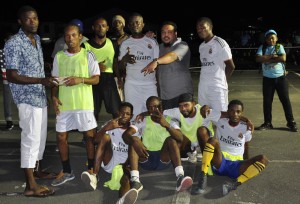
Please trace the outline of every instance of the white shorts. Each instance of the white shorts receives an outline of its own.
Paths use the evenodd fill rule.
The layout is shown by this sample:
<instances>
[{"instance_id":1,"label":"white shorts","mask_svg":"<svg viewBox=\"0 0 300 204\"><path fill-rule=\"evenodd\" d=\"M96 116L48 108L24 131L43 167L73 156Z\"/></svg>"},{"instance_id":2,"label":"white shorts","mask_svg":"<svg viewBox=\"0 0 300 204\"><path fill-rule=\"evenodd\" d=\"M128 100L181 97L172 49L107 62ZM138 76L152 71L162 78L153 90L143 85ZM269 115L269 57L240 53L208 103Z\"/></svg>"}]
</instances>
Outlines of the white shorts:
<instances>
[{"instance_id":1,"label":"white shorts","mask_svg":"<svg viewBox=\"0 0 300 204\"><path fill-rule=\"evenodd\" d=\"M211 86L205 86L201 85L201 87L199 82L198 91L198 102L201 106L206 105L207 105L213 109L219 111L227 111L228 107L228 91L227 89Z\"/></svg>"},{"instance_id":2,"label":"white shorts","mask_svg":"<svg viewBox=\"0 0 300 204\"><path fill-rule=\"evenodd\" d=\"M120 160L117 159L116 156L113 155L111 159L107 165L104 165L103 161L101 164L101 166L103 169L104 170L109 173L113 173L112 172L115 166L119 165L120 164L121 164Z\"/></svg>"},{"instance_id":3,"label":"white shorts","mask_svg":"<svg viewBox=\"0 0 300 204\"><path fill-rule=\"evenodd\" d=\"M157 86L155 84L151 85L135 85L134 83L126 81L124 87L125 101L131 103L133 106L134 107L133 112L133 116L132 120L139 114L143 112L147 111L146 102L147 99L151 96L158 96L157 90Z\"/></svg>"},{"instance_id":4,"label":"white shorts","mask_svg":"<svg viewBox=\"0 0 300 204\"><path fill-rule=\"evenodd\" d=\"M59 132L65 132L76 129L81 132L86 131L93 129L97 127L97 123L95 119L94 114L94 113L89 111L87 112L61 112L56 118L56 131Z\"/></svg>"},{"instance_id":5,"label":"white shorts","mask_svg":"<svg viewBox=\"0 0 300 204\"><path fill-rule=\"evenodd\" d=\"M36 161L42 160L45 148L47 135L47 124L48 112L47 107L41 108L36 107L26 104L20 104L16 107L18 107L19 117L19 125L22 130L21 135L21 168L35 168Z\"/></svg>"}]
</instances>

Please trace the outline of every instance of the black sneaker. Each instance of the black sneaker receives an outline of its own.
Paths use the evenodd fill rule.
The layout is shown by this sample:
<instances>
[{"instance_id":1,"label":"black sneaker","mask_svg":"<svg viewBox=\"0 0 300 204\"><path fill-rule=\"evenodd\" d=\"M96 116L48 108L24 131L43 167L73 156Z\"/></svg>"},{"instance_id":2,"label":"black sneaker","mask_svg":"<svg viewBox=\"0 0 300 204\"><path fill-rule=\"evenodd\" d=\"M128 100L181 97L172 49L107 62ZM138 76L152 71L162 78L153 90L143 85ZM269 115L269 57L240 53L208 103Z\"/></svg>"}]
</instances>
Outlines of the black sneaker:
<instances>
[{"instance_id":1,"label":"black sneaker","mask_svg":"<svg viewBox=\"0 0 300 204\"><path fill-rule=\"evenodd\" d=\"M240 183L236 181L232 181L234 182L228 182L224 184L223 185L223 196L227 195L230 191L234 190L238 189L236 188L242 183Z\"/></svg>"},{"instance_id":2,"label":"black sneaker","mask_svg":"<svg viewBox=\"0 0 300 204\"><path fill-rule=\"evenodd\" d=\"M198 182L198 184L194 193L197 194L202 194L204 193L207 186L207 174L206 174L202 171L201 171Z\"/></svg>"},{"instance_id":3,"label":"black sneaker","mask_svg":"<svg viewBox=\"0 0 300 204\"><path fill-rule=\"evenodd\" d=\"M262 124L258 129L259 130L266 130L273 129L273 125L270 123L266 122Z\"/></svg>"},{"instance_id":4,"label":"black sneaker","mask_svg":"<svg viewBox=\"0 0 300 204\"><path fill-rule=\"evenodd\" d=\"M298 132L298 129L296 125L296 122L292 121L292 122L287 123L287 127L291 130L290 131L294 132Z\"/></svg>"},{"instance_id":5,"label":"black sneaker","mask_svg":"<svg viewBox=\"0 0 300 204\"><path fill-rule=\"evenodd\" d=\"M7 121L6 124L5 130L9 131L13 129L14 125L12 121Z\"/></svg>"},{"instance_id":6,"label":"black sneaker","mask_svg":"<svg viewBox=\"0 0 300 204\"><path fill-rule=\"evenodd\" d=\"M180 175L177 180L177 182L176 191L181 192L185 190L187 190L192 186L193 182L192 178L188 176L185 176L185 177L182 175Z\"/></svg>"},{"instance_id":7,"label":"black sneaker","mask_svg":"<svg viewBox=\"0 0 300 204\"><path fill-rule=\"evenodd\" d=\"M131 181L130 184L131 188L133 188L137 190L138 192L142 190L143 188L143 186L140 182L136 181Z\"/></svg>"}]
</instances>

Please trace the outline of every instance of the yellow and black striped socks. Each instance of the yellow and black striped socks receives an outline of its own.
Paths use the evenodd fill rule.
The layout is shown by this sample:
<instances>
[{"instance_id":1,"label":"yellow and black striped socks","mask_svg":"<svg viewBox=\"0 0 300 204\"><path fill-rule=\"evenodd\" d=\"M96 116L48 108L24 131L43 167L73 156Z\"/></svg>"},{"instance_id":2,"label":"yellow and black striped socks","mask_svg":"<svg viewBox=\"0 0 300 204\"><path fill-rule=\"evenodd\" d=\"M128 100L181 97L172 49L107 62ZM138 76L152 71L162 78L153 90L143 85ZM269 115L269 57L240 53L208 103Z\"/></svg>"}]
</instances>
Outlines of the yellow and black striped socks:
<instances>
[{"instance_id":1,"label":"yellow and black striped socks","mask_svg":"<svg viewBox=\"0 0 300 204\"><path fill-rule=\"evenodd\" d=\"M257 175L265 168L265 165L257 161L256 162L248 167L244 173L240 175L237 179L237 182L243 183Z\"/></svg>"},{"instance_id":2,"label":"yellow and black striped socks","mask_svg":"<svg viewBox=\"0 0 300 204\"><path fill-rule=\"evenodd\" d=\"M210 166L210 163L214 155L214 150L215 150L214 146L209 143L206 143L206 145L203 152L202 165L202 166L201 170L206 174L207 174L209 166Z\"/></svg>"}]
</instances>

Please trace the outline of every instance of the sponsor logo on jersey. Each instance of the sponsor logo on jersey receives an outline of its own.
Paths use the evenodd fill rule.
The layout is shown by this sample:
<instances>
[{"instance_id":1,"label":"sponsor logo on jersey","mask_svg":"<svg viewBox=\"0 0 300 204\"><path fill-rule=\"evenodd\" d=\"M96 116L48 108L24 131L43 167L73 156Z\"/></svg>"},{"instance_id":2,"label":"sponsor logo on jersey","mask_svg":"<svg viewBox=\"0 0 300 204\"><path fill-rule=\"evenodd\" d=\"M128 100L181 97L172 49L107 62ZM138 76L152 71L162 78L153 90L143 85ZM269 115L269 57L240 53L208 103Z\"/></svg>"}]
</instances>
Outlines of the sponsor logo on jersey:
<instances>
[{"instance_id":1,"label":"sponsor logo on jersey","mask_svg":"<svg viewBox=\"0 0 300 204\"><path fill-rule=\"evenodd\" d=\"M214 62L208 62L206 58L202 58L201 63L202 66L214 66Z\"/></svg>"},{"instance_id":2,"label":"sponsor logo on jersey","mask_svg":"<svg viewBox=\"0 0 300 204\"><path fill-rule=\"evenodd\" d=\"M238 136L241 140L243 138L243 134L241 133L240 132Z\"/></svg>"}]
</instances>

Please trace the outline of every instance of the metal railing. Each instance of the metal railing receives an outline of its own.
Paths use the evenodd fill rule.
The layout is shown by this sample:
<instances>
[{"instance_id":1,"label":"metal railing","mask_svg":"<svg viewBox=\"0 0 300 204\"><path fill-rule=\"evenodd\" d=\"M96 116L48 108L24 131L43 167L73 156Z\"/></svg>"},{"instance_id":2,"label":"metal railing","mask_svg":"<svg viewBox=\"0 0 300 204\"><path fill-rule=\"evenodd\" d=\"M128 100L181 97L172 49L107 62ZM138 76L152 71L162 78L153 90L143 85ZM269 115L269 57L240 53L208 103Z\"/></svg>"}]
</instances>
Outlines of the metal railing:
<instances>
[{"instance_id":1,"label":"metal railing","mask_svg":"<svg viewBox=\"0 0 300 204\"><path fill-rule=\"evenodd\" d=\"M257 70L261 69L261 64L256 62L255 63L255 58L258 47L253 48L249 47L251 48L231 48L232 53L234 62L237 70ZM300 69L300 46L294 46L292 47L285 47L285 52L286 50L287 56L286 61L287 69ZM199 72L201 68L200 62L199 59L199 55L193 55L191 59L191 65L190 70L193 72Z\"/></svg>"}]
</instances>

